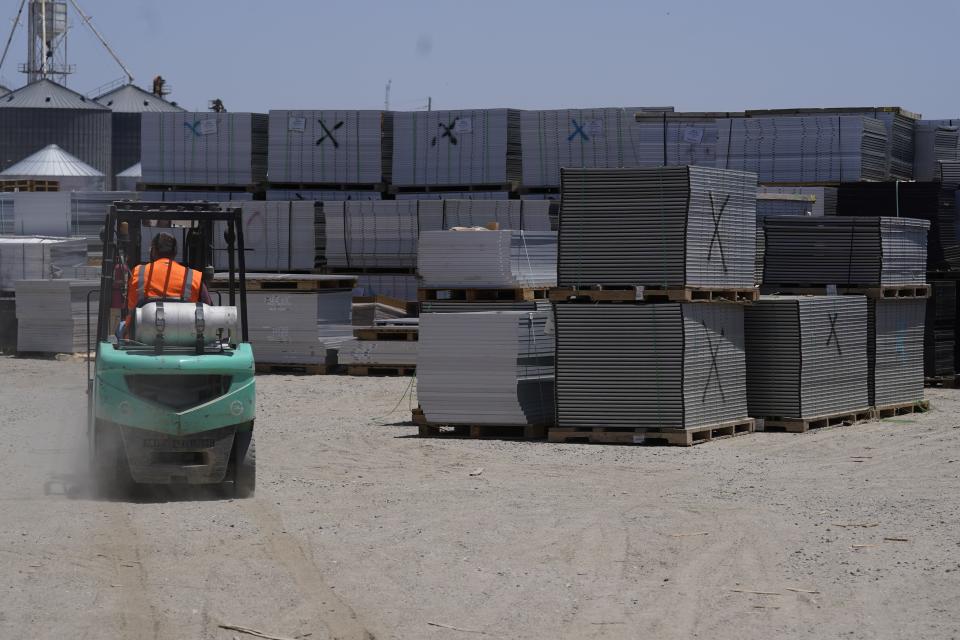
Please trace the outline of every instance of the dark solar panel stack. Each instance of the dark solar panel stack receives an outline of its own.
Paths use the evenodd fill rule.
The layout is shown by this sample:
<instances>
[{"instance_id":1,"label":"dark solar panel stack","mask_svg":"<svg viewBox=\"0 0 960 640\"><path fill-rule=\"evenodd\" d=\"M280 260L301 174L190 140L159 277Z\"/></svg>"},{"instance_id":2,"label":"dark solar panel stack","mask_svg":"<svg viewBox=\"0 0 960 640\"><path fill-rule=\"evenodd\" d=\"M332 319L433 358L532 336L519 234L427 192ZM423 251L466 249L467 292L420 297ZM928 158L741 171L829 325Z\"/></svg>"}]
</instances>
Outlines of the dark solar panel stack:
<instances>
[{"instance_id":1,"label":"dark solar panel stack","mask_svg":"<svg viewBox=\"0 0 960 640\"><path fill-rule=\"evenodd\" d=\"M559 285L576 287L639 285L651 287L754 287L756 213L756 176L750 173L701 167L674 167L626 169L563 169L559 235Z\"/></svg>"},{"instance_id":2,"label":"dark solar panel stack","mask_svg":"<svg viewBox=\"0 0 960 640\"><path fill-rule=\"evenodd\" d=\"M816 197L811 195L780 193L758 193L757 199L755 280L759 285L763 280L763 273L765 250L764 220L768 217L783 216L815 216Z\"/></svg>"},{"instance_id":3,"label":"dark solar panel stack","mask_svg":"<svg viewBox=\"0 0 960 640\"><path fill-rule=\"evenodd\" d=\"M869 183L843 184L839 186L837 210L837 216L881 216L914 218L928 220L931 226L928 236L928 271L960 269L960 241L957 234L957 206L954 191L943 189L940 182L917 182L913 183Z\"/></svg>"},{"instance_id":4,"label":"dark solar panel stack","mask_svg":"<svg viewBox=\"0 0 960 640\"><path fill-rule=\"evenodd\" d=\"M880 407L923 400L924 372L924 325L927 301L921 297L900 299L868 299L868 381L870 405Z\"/></svg>"},{"instance_id":5,"label":"dark solar panel stack","mask_svg":"<svg viewBox=\"0 0 960 640\"><path fill-rule=\"evenodd\" d=\"M557 374L557 426L561 429L589 427L618 428L689 428L744 418L747 414L743 327L744 307L740 305L706 303L602 304L556 304Z\"/></svg>"},{"instance_id":6,"label":"dark solar panel stack","mask_svg":"<svg viewBox=\"0 0 960 640\"><path fill-rule=\"evenodd\" d=\"M762 296L758 302L746 308L745 326L747 362L747 395L750 415L759 418L811 418L866 409L870 406L868 383L867 334L868 311L866 298L862 296Z\"/></svg>"},{"instance_id":7,"label":"dark solar panel stack","mask_svg":"<svg viewBox=\"0 0 960 640\"><path fill-rule=\"evenodd\" d=\"M956 346L956 330L958 305L957 288L957 281L953 279L931 279L929 283L931 294L926 303L926 321L924 339L924 373L927 378L953 377L956 372L955 354Z\"/></svg>"},{"instance_id":8,"label":"dark solar panel stack","mask_svg":"<svg viewBox=\"0 0 960 640\"><path fill-rule=\"evenodd\" d=\"M908 218L862 217L793 217L769 217L764 221L766 238L764 278L765 285L801 285L880 286L925 284L926 245L928 221Z\"/></svg>"}]
</instances>

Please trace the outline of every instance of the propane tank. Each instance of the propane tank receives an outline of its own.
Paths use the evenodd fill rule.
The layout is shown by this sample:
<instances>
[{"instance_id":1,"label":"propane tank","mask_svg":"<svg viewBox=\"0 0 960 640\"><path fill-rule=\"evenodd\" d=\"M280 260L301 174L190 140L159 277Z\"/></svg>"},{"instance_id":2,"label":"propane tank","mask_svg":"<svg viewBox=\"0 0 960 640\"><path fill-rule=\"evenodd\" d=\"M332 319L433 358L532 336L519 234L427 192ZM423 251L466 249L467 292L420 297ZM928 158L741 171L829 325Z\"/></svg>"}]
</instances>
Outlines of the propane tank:
<instances>
[{"instance_id":1,"label":"propane tank","mask_svg":"<svg viewBox=\"0 0 960 640\"><path fill-rule=\"evenodd\" d=\"M204 304L175 302L151 302L136 310L136 340L144 344L155 345L161 336L163 345L174 346L195 346L199 335L203 335L205 341L211 341L219 331L236 331L238 327L238 317L237 308L233 306L220 306L216 307Z\"/></svg>"}]
</instances>

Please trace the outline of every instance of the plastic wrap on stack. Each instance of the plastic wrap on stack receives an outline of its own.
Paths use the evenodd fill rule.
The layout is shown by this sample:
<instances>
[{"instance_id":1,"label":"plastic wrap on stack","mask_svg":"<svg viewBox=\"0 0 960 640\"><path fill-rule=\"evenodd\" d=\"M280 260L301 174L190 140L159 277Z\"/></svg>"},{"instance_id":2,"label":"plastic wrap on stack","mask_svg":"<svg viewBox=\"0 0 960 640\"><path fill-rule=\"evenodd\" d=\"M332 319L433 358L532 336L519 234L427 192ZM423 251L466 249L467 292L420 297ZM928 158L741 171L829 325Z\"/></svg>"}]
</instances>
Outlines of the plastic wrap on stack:
<instances>
[{"instance_id":1,"label":"plastic wrap on stack","mask_svg":"<svg viewBox=\"0 0 960 640\"><path fill-rule=\"evenodd\" d=\"M554 340L546 332L549 312L504 312L433 314L421 317L417 368L419 400L427 421L434 424L499 425L550 425L553 419L554 377Z\"/></svg>"},{"instance_id":2,"label":"plastic wrap on stack","mask_svg":"<svg viewBox=\"0 0 960 640\"><path fill-rule=\"evenodd\" d=\"M564 169L559 232L559 282L560 286L629 285L657 286L754 287L756 215L756 176L749 173L700 167L667 167L654 169Z\"/></svg>"},{"instance_id":3,"label":"plastic wrap on stack","mask_svg":"<svg viewBox=\"0 0 960 640\"><path fill-rule=\"evenodd\" d=\"M393 134L392 183L399 186L462 185L504 185L521 179L520 111L507 109L483 109L479 110L393 112Z\"/></svg>"},{"instance_id":4,"label":"plastic wrap on stack","mask_svg":"<svg viewBox=\"0 0 960 640\"><path fill-rule=\"evenodd\" d=\"M929 378L952 377L956 374L954 354L956 347L955 329L957 318L957 279L931 279L929 283L931 295L927 300L924 342L924 375Z\"/></svg>"},{"instance_id":5,"label":"plastic wrap on stack","mask_svg":"<svg viewBox=\"0 0 960 640\"><path fill-rule=\"evenodd\" d=\"M226 112L222 113L202 112L149 112L142 114L141 139L141 159L143 182L147 184L170 185L213 185L246 186L265 182L267 170L268 116L264 114Z\"/></svg>"},{"instance_id":6,"label":"plastic wrap on stack","mask_svg":"<svg viewBox=\"0 0 960 640\"><path fill-rule=\"evenodd\" d=\"M97 293L91 296L91 313L87 316L87 299L89 292L99 290L99 280L20 280L15 283L16 297L16 315L18 323L18 334L17 351L24 353L30 352L47 353L86 353L88 336L95 342L97 314Z\"/></svg>"},{"instance_id":7,"label":"plastic wrap on stack","mask_svg":"<svg viewBox=\"0 0 960 640\"><path fill-rule=\"evenodd\" d=\"M764 220L766 240L764 273L763 282L768 285L834 285L849 286L908 285L925 284L926 278L928 221L908 218L866 217L792 217L768 217Z\"/></svg>"},{"instance_id":8,"label":"plastic wrap on stack","mask_svg":"<svg viewBox=\"0 0 960 640\"><path fill-rule=\"evenodd\" d=\"M245 266L248 271L256 271L286 273L300 271L310 271L314 268L316 248L314 231L315 209L313 201L275 202L254 201L242 203L243 228L245 248ZM218 221L214 240L215 267L220 270L227 268L228 258L224 236L227 223Z\"/></svg>"},{"instance_id":9,"label":"plastic wrap on stack","mask_svg":"<svg viewBox=\"0 0 960 640\"><path fill-rule=\"evenodd\" d=\"M0 236L0 291L13 291L15 282L19 280L39 280L50 279L58 275L60 269L87 265L87 241L82 238L62 238L19 236Z\"/></svg>"},{"instance_id":10,"label":"plastic wrap on stack","mask_svg":"<svg viewBox=\"0 0 960 640\"><path fill-rule=\"evenodd\" d=\"M887 131L883 123L876 119L857 116L782 116L731 119L719 127L720 139L716 167L755 172L760 182L851 182L869 180L887 180L890 176L890 151Z\"/></svg>"},{"instance_id":11,"label":"plastic wrap on stack","mask_svg":"<svg viewBox=\"0 0 960 640\"><path fill-rule=\"evenodd\" d=\"M381 166L384 156L382 145L384 123L392 117L391 113L372 110L310 110L306 111L272 110L269 114L269 178L272 183L337 184L372 184L384 181L384 171Z\"/></svg>"},{"instance_id":12,"label":"plastic wrap on stack","mask_svg":"<svg viewBox=\"0 0 960 640\"><path fill-rule=\"evenodd\" d=\"M548 231L532 232L507 230L503 231L427 231L420 234L418 261L418 271L424 288L548 288L556 285L556 262L557 250L556 233Z\"/></svg>"},{"instance_id":13,"label":"plastic wrap on stack","mask_svg":"<svg viewBox=\"0 0 960 640\"><path fill-rule=\"evenodd\" d=\"M762 296L758 302L746 307L747 394L750 416L758 418L813 418L838 413L859 411L870 407L868 390L867 335L868 310L865 296Z\"/></svg>"},{"instance_id":14,"label":"plastic wrap on stack","mask_svg":"<svg viewBox=\"0 0 960 640\"><path fill-rule=\"evenodd\" d=\"M747 417L746 384L743 325L744 306L727 304L666 303L662 304L559 304L555 306L557 351L557 427L693 428Z\"/></svg>"},{"instance_id":15,"label":"plastic wrap on stack","mask_svg":"<svg viewBox=\"0 0 960 640\"><path fill-rule=\"evenodd\" d=\"M672 108L601 108L524 111L521 116L521 132L523 157L523 186L528 187L558 187L560 183L560 169L568 167L583 168L612 168L648 166L649 162L642 162L637 145L639 141L639 126L635 117L638 112L660 113L672 111Z\"/></svg>"},{"instance_id":16,"label":"plastic wrap on stack","mask_svg":"<svg viewBox=\"0 0 960 640\"><path fill-rule=\"evenodd\" d=\"M879 407L922 400L924 384L924 322L926 311L926 300L922 298L905 298L901 299L868 299L868 387L870 405Z\"/></svg>"}]
</instances>

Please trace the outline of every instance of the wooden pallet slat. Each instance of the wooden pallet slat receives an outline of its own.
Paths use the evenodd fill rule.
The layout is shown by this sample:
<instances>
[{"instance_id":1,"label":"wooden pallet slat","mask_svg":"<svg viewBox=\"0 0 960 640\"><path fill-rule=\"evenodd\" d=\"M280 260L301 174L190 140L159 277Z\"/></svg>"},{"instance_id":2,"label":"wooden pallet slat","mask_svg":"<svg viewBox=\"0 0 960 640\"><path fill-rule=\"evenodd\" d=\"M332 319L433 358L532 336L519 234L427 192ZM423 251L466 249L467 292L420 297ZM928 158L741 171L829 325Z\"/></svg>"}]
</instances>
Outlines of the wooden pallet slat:
<instances>
[{"instance_id":1,"label":"wooden pallet slat","mask_svg":"<svg viewBox=\"0 0 960 640\"><path fill-rule=\"evenodd\" d=\"M590 287L559 287L551 289L549 293L550 300L554 302L712 302L749 303L759 300L759 291L758 287L734 288L679 287L655 287L633 286L611 288L598 286Z\"/></svg>"},{"instance_id":2,"label":"wooden pallet slat","mask_svg":"<svg viewBox=\"0 0 960 640\"><path fill-rule=\"evenodd\" d=\"M281 375L324 375L333 373L335 368L324 364L302 364L280 363L268 363L256 362L255 369L258 374Z\"/></svg>"},{"instance_id":3,"label":"wooden pallet slat","mask_svg":"<svg viewBox=\"0 0 960 640\"><path fill-rule=\"evenodd\" d=\"M333 289L353 289L355 285L355 278L345 278L303 279L288 278L284 279L265 279L247 278L246 283L247 291L315 291Z\"/></svg>"},{"instance_id":4,"label":"wooden pallet slat","mask_svg":"<svg viewBox=\"0 0 960 640\"><path fill-rule=\"evenodd\" d=\"M801 418L777 416L765 417L758 426L758 431L783 431L791 433L803 433L813 429L818 429L827 427L846 426L863 422L875 420L875 412L871 407L852 411L840 412L807 418Z\"/></svg>"},{"instance_id":5,"label":"wooden pallet slat","mask_svg":"<svg viewBox=\"0 0 960 640\"><path fill-rule=\"evenodd\" d=\"M416 375L416 365L403 365L369 364L367 365L347 365L347 373L351 376L412 376Z\"/></svg>"},{"instance_id":6,"label":"wooden pallet slat","mask_svg":"<svg viewBox=\"0 0 960 640\"><path fill-rule=\"evenodd\" d=\"M919 400L915 401L878 406L874 409L877 418L881 420L898 416L916 413L924 413L930 410L930 402L927 400Z\"/></svg>"},{"instance_id":7,"label":"wooden pallet slat","mask_svg":"<svg viewBox=\"0 0 960 640\"><path fill-rule=\"evenodd\" d=\"M917 285L851 286L844 285L835 287L839 295L863 295L872 299L899 299L928 298L930 294L930 287L926 284L915 284ZM784 285L771 285L779 294L794 295L826 295L828 285L818 284L786 284Z\"/></svg>"},{"instance_id":8,"label":"wooden pallet slat","mask_svg":"<svg viewBox=\"0 0 960 640\"><path fill-rule=\"evenodd\" d=\"M360 328L354 329L354 336L357 340L366 341L418 341L419 335L419 328L414 326L408 327L391 327Z\"/></svg>"},{"instance_id":9,"label":"wooden pallet slat","mask_svg":"<svg viewBox=\"0 0 960 640\"><path fill-rule=\"evenodd\" d=\"M441 302L446 301L455 302L522 302L540 300L547 300L549 290L537 288L503 288L499 289L477 288L420 288L418 292L418 302Z\"/></svg>"},{"instance_id":10,"label":"wooden pallet slat","mask_svg":"<svg viewBox=\"0 0 960 640\"><path fill-rule=\"evenodd\" d=\"M661 444L675 446L691 446L715 440L753 433L755 429L755 419L745 418L741 420L721 422L688 429L674 428L650 428L560 427L550 428L548 440L556 443L585 442L596 444Z\"/></svg>"}]
</instances>

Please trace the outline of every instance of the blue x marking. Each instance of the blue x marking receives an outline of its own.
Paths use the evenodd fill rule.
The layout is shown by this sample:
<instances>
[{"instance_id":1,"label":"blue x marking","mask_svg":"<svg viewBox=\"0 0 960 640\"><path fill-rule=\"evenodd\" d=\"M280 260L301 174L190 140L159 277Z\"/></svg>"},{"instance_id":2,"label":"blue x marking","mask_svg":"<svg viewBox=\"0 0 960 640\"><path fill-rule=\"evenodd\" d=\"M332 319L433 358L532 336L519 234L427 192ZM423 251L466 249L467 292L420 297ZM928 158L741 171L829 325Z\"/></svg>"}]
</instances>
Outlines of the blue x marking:
<instances>
[{"instance_id":1,"label":"blue x marking","mask_svg":"<svg viewBox=\"0 0 960 640\"><path fill-rule=\"evenodd\" d=\"M572 124L574 128L573 132L569 134L568 138L568 142L572 141L578 134L581 136L584 141L589 141L589 138L583 129L583 125L578 123L576 119L572 119Z\"/></svg>"}]
</instances>

